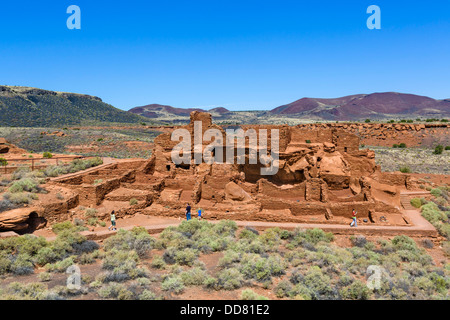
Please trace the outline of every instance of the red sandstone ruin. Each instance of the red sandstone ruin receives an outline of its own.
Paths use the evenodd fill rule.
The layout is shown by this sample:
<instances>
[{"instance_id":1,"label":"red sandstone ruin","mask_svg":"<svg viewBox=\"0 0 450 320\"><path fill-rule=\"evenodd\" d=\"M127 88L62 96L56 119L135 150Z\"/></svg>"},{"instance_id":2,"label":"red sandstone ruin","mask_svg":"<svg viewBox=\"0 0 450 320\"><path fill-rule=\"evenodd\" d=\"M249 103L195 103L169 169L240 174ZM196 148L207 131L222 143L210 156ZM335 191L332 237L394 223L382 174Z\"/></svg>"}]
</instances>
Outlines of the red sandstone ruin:
<instances>
[{"instance_id":1,"label":"red sandstone ruin","mask_svg":"<svg viewBox=\"0 0 450 320\"><path fill-rule=\"evenodd\" d=\"M241 129L280 129L280 167L278 173L272 176L260 176L260 164L195 164L175 165L171 159L172 148L179 142L171 141L171 132L163 133L155 139L152 159L117 162L79 174L53 179L48 185L50 189L66 194L64 200L39 203L36 207L20 209L14 220L9 212L7 223L0 218L0 230L23 230L32 215L33 221L38 217L51 223L74 219L74 208L80 206L97 208L99 218L106 218L111 210L115 208L118 218L139 213L147 215L183 217L186 202L190 202L194 210L201 208L206 219L225 219L253 221L291 222L349 224L353 208L357 210L360 224L405 225L411 222L401 212L400 194L402 190L417 190L417 182L408 174L384 173L376 165L373 150L359 150L360 140L358 136L338 126L297 126L243 125ZM212 123L210 113L191 112L191 123L183 128L193 134L193 121L202 121L202 131L212 128L218 129L225 135L224 129ZM138 205L129 205L132 198L138 200Z\"/></svg>"}]
</instances>

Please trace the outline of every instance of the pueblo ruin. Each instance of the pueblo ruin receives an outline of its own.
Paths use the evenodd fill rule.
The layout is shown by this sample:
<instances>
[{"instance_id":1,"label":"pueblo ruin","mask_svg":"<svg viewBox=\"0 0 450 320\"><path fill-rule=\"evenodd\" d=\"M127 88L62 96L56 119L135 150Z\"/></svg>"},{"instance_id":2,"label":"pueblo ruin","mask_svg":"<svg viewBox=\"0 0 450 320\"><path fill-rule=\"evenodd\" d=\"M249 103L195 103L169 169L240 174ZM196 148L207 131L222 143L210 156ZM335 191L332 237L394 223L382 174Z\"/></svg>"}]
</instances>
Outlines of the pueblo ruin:
<instances>
[{"instance_id":1,"label":"pueblo ruin","mask_svg":"<svg viewBox=\"0 0 450 320\"><path fill-rule=\"evenodd\" d=\"M358 211L358 224L399 226L410 224L401 207L401 192L407 190L418 190L418 183L408 174L382 172L375 162L375 153L368 149L360 150L360 138L347 130L337 127L330 127L258 125L242 125L241 130L253 129L257 132L265 128L269 134L273 128L279 130L279 171L273 175L261 175L261 164L239 163L194 163L174 164L170 155L178 142L171 139L171 132L162 133L155 140L151 159L142 159L114 162L89 171L53 179L46 184L48 192L64 194L64 200L40 201L32 207L19 209L1 214L5 219L0 219L0 231L12 230L19 231L29 228L31 223L38 229L50 223L72 220L77 216L77 207L95 208L99 219L107 219L111 210L115 210L118 218L140 214L156 216L184 217L184 209L189 202L194 210L201 208L205 219L224 219L252 221L344 224L349 225L353 209ZM190 124L181 128L193 135L195 121L202 121L202 133L209 129L217 129L225 136L225 127L212 124L211 114L193 111ZM252 151L246 140L245 155L247 159ZM138 204L130 205L130 199L136 199ZM211 141L203 141L204 149ZM271 152L270 136L267 151Z\"/></svg>"}]
</instances>

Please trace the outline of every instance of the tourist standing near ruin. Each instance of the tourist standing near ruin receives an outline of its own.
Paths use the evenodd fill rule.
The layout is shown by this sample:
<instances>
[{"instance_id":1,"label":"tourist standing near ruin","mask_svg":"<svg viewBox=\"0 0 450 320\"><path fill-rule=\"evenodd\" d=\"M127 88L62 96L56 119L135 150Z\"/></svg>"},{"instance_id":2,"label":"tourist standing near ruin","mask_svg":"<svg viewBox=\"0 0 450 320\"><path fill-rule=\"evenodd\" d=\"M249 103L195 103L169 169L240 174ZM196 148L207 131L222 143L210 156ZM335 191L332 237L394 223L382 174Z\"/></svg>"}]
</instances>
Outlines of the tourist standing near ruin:
<instances>
[{"instance_id":1,"label":"tourist standing near ruin","mask_svg":"<svg viewBox=\"0 0 450 320\"><path fill-rule=\"evenodd\" d=\"M118 230L116 228L116 221L115 212L114 209L111 213L110 220L111 218L111 226L107 229L111 230L111 227L113 231L114 231Z\"/></svg>"},{"instance_id":2,"label":"tourist standing near ruin","mask_svg":"<svg viewBox=\"0 0 450 320\"><path fill-rule=\"evenodd\" d=\"M187 221L191 220L191 207L189 203L187 203L186 211L185 213Z\"/></svg>"},{"instance_id":3,"label":"tourist standing near ruin","mask_svg":"<svg viewBox=\"0 0 450 320\"><path fill-rule=\"evenodd\" d=\"M201 220L202 218L202 210L200 207L198 210L198 219Z\"/></svg>"},{"instance_id":4,"label":"tourist standing near ruin","mask_svg":"<svg viewBox=\"0 0 450 320\"><path fill-rule=\"evenodd\" d=\"M353 209L352 216L353 219L350 225L352 228L353 226L357 227L357 217L356 219L357 213L355 209Z\"/></svg>"}]
</instances>

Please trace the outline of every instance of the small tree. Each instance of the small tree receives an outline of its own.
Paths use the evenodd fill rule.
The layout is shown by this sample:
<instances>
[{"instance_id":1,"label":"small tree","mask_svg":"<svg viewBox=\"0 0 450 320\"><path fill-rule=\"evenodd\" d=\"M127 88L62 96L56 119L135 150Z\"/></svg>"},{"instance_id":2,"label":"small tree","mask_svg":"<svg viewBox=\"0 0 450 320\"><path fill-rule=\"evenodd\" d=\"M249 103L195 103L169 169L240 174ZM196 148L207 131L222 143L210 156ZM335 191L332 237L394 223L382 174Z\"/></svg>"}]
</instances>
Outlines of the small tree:
<instances>
[{"instance_id":1,"label":"small tree","mask_svg":"<svg viewBox=\"0 0 450 320\"><path fill-rule=\"evenodd\" d=\"M0 166L7 166L8 162L6 159L2 158L0 158Z\"/></svg>"},{"instance_id":2,"label":"small tree","mask_svg":"<svg viewBox=\"0 0 450 320\"><path fill-rule=\"evenodd\" d=\"M46 158L50 159L54 156L49 152L44 152L43 155L44 158Z\"/></svg>"},{"instance_id":3,"label":"small tree","mask_svg":"<svg viewBox=\"0 0 450 320\"><path fill-rule=\"evenodd\" d=\"M436 146L434 151L433 153L437 155L442 154L442 153L444 149L445 148L441 145L437 145L439 146Z\"/></svg>"}]
</instances>

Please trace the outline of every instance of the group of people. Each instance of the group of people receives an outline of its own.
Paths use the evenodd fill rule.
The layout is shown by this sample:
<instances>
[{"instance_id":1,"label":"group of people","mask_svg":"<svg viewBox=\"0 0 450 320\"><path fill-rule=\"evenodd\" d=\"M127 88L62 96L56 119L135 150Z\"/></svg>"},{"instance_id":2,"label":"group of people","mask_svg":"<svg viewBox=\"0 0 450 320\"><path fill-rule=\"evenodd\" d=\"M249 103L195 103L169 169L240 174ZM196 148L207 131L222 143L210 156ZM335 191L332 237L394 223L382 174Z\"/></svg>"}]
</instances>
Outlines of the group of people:
<instances>
[{"instance_id":1,"label":"group of people","mask_svg":"<svg viewBox=\"0 0 450 320\"><path fill-rule=\"evenodd\" d=\"M113 210L110 215L111 225L108 229L109 230L117 231L116 230L116 220L115 211ZM352 222L350 223L350 227L357 227L357 211L353 208L352 215ZM191 207L189 203L187 203L185 214L187 221L191 220ZM202 218L202 210L203 209L199 208L197 214L198 219L201 220Z\"/></svg>"},{"instance_id":2,"label":"group of people","mask_svg":"<svg viewBox=\"0 0 450 320\"><path fill-rule=\"evenodd\" d=\"M187 221L191 220L191 207L189 203L187 203L186 210L185 209L185 214ZM203 209L199 208L197 214L199 215L197 216L200 221L202 218L202 210Z\"/></svg>"}]
</instances>

